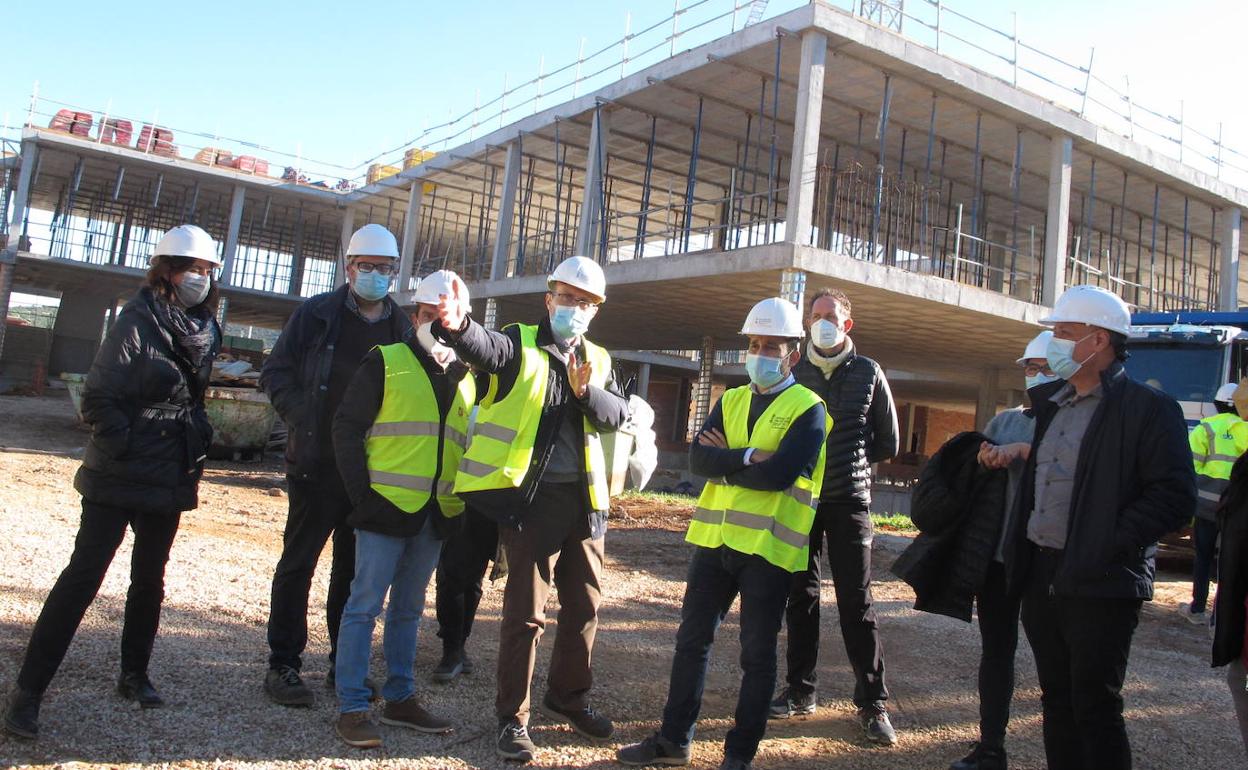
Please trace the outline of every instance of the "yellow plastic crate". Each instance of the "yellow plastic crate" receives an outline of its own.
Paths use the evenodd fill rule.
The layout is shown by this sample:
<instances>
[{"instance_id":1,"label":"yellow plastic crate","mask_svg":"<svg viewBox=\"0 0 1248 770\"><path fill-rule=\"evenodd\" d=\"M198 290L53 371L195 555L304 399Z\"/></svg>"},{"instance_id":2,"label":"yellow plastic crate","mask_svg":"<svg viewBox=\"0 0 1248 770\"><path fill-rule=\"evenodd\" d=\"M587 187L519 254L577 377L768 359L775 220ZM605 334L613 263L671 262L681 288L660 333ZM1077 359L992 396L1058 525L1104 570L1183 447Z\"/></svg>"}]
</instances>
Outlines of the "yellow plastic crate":
<instances>
[{"instance_id":1,"label":"yellow plastic crate","mask_svg":"<svg viewBox=\"0 0 1248 770\"><path fill-rule=\"evenodd\" d=\"M419 165L435 157L437 153L434 151L414 148L406 151L404 155L403 164L403 169L408 169Z\"/></svg>"},{"instance_id":2,"label":"yellow plastic crate","mask_svg":"<svg viewBox=\"0 0 1248 770\"><path fill-rule=\"evenodd\" d=\"M371 164L367 171L367 184L373 184L385 178L397 174L402 170L398 167L380 164Z\"/></svg>"}]
</instances>

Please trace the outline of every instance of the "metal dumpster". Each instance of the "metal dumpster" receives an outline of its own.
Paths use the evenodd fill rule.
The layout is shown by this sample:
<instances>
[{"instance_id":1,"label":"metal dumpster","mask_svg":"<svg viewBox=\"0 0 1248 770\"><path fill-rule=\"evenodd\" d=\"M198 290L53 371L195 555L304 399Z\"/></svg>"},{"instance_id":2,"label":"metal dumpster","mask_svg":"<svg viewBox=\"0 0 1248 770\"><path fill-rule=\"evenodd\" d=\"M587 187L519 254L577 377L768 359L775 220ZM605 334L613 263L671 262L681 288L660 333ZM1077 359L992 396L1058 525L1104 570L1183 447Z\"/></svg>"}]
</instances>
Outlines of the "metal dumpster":
<instances>
[{"instance_id":1,"label":"metal dumpster","mask_svg":"<svg viewBox=\"0 0 1248 770\"><path fill-rule=\"evenodd\" d=\"M80 373L64 373L59 377L65 383L71 399L72 404L79 420L82 421L82 397L87 375Z\"/></svg>"},{"instance_id":2,"label":"metal dumpster","mask_svg":"<svg viewBox=\"0 0 1248 770\"><path fill-rule=\"evenodd\" d=\"M208 387L205 396L205 407L208 418L214 429L214 438L208 454L213 458L259 459L269 440L276 416L276 412L265 395L256 388Z\"/></svg>"}]
</instances>

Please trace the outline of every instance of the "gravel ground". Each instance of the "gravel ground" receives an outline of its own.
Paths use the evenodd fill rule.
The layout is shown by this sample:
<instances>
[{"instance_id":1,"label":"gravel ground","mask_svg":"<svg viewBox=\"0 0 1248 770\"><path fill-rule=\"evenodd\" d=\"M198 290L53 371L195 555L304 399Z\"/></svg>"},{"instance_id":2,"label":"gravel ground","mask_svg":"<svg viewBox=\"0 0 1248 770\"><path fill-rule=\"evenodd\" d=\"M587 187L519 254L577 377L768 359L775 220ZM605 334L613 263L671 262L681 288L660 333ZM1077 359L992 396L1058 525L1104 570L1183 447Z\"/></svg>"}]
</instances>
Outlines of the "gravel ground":
<instances>
[{"instance_id":1,"label":"gravel ground","mask_svg":"<svg viewBox=\"0 0 1248 770\"><path fill-rule=\"evenodd\" d=\"M447 686L421 685L429 707L454 719L458 729L449 736L424 736L384 726L385 748L360 752L341 743L333 735L334 697L322 688L327 644L323 616L327 563L318 573L312 594L311 638L304 671L319 695L315 708L294 710L269 704L262 691L269 580L278 555L286 500L269 492L283 484L279 463L255 465L214 464L204 479L201 509L186 514L169 563L163 623L150 673L168 701L167 709L143 712L113 695L130 545L123 545L44 702L39 742L31 744L0 737L0 765L33 766L325 767L502 768L493 751L492 680L502 586L488 587L471 647L479 672ZM815 716L772 725L755 764L760 768L944 768L976 735L975 663L978 653L977 632L959 621L912 611L913 594L886 571L906 539L884 534L876 539L876 595L887 652L892 714L901 742L894 749L875 749L860 739L849 700L852 678L843 654L830 584L826 585L820 709ZM538 718L534 724L538 767L614 767L614 749L654 730L663 704L687 556L677 523L656 524L653 510L621 515L608 538L608 567L595 662L595 705L618 722L616 741L592 746L561 725ZM70 555L80 505L71 483L86 433L74 425L67 398L62 394L41 398L0 397L0 520L4 558L0 560L0 685L9 686L43 598ZM1158 585L1158 601L1146 606L1133 649L1126 696L1137 768L1238 768L1245 763L1222 673L1208 667L1209 637L1173 612L1187 589L1180 575L1165 575ZM727 619L712 657L693 767L716 767L739 683L736 614ZM1008 744L1014 768L1043 767L1037 687L1032 659L1024 642L1018 656L1018 688ZM423 683L437 658L431 593L416 666ZM541 644L535 693L540 698L550 644Z\"/></svg>"}]
</instances>

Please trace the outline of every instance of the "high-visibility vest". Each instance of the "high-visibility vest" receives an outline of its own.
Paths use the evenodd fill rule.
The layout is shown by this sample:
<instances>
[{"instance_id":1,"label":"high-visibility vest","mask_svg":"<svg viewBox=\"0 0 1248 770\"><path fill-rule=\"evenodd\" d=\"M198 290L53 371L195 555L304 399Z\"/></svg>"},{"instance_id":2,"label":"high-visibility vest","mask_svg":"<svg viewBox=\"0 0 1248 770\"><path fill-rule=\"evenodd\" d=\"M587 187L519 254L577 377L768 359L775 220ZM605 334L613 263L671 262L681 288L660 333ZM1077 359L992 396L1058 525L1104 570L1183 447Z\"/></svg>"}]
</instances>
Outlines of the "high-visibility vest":
<instances>
[{"instance_id":1,"label":"high-visibility vest","mask_svg":"<svg viewBox=\"0 0 1248 770\"><path fill-rule=\"evenodd\" d=\"M826 455L826 436L833 425L829 415L812 477L799 476L792 486L782 491L765 491L708 481L704 487L687 531L686 541L712 549L723 545L742 553L760 556L773 565L791 572L805 570L808 565L809 534L814 520L816 503L821 489ZM774 453L794 421L812 407L822 402L819 396L804 386L793 384L776 397L756 420L752 430L746 431L753 392L746 385L726 391L720 401L728 447L735 449L749 447Z\"/></svg>"},{"instance_id":2,"label":"high-visibility vest","mask_svg":"<svg viewBox=\"0 0 1248 770\"><path fill-rule=\"evenodd\" d=\"M538 425L546 398L550 365L549 354L537 345L537 325L517 325L520 332L520 364L514 384L501 399L496 400L499 384L497 375L492 375L487 392L481 403L469 447L459 466L454 488L456 493L512 488L519 488L527 474L532 460ZM583 464L591 505L594 510L608 510L609 502L606 464L598 431L588 419L583 419ZM604 388L611 370L611 359L606 350L584 339L585 357L592 364L591 385Z\"/></svg>"},{"instance_id":3,"label":"high-visibility vest","mask_svg":"<svg viewBox=\"0 0 1248 770\"><path fill-rule=\"evenodd\" d=\"M454 479L466 446L469 414L476 399L475 380L467 373L458 383L445 422L441 418L438 401L428 376L415 354L405 342L379 347L385 367L385 380L382 404L366 438L365 450L372 488L404 512L413 513L424 507L433 493L444 516L453 517L463 512L464 504L453 492Z\"/></svg>"},{"instance_id":4,"label":"high-visibility vest","mask_svg":"<svg viewBox=\"0 0 1248 770\"><path fill-rule=\"evenodd\" d=\"M1248 448L1248 424L1234 413L1221 413L1201 420L1189 435L1189 445L1191 449L1198 483L1199 509L1207 518L1212 518L1212 512L1228 485L1234 463Z\"/></svg>"}]
</instances>

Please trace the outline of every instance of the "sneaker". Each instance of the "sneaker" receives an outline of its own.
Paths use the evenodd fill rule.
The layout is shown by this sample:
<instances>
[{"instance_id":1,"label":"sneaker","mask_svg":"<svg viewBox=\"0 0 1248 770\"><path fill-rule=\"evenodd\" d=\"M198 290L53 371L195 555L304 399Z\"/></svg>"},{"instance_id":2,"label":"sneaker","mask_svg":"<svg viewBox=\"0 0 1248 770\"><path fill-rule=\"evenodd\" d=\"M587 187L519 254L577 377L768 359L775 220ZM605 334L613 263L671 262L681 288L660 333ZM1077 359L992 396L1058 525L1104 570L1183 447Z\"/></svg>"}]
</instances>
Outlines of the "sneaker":
<instances>
[{"instance_id":1,"label":"sneaker","mask_svg":"<svg viewBox=\"0 0 1248 770\"><path fill-rule=\"evenodd\" d=\"M541 707L543 712L553 719L565 721L571 725L575 731L585 737L596 740L604 740L610 738L614 730L614 726L611 720L597 712L587 705L579 709L571 708L567 709L557 706L548 692L542 702Z\"/></svg>"},{"instance_id":2,"label":"sneaker","mask_svg":"<svg viewBox=\"0 0 1248 770\"><path fill-rule=\"evenodd\" d=\"M640 742L617 749L617 760L622 764L634 766L664 765L682 766L690 763L690 751L688 747L681 747L667 740L660 733L656 732Z\"/></svg>"},{"instance_id":3,"label":"sneaker","mask_svg":"<svg viewBox=\"0 0 1248 770\"><path fill-rule=\"evenodd\" d=\"M806 694L797 693L790 687L786 687L775 700L771 701L768 719L782 719L813 714L816 710L817 704L817 697L813 691Z\"/></svg>"},{"instance_id":4,"label":"sneaker","mask_svg":"<svg viewBox=\"0 0 1248 770\"><path fill-rule=\"evenodd\" d=\"M3 723L4 731L17 738L29 740L35 740L38 735L38 716L41 703L41 695L30 693L15 687L10 695L5 709Z\"/></svg>"},{"instance_id":5,"label":"sneaker","mask_svg":"<svg viewBox=\"0 0 1248 770\"><path fill-rule=\"evenodd\" d=\"M890 722L887 712L883 706L872 706L858 710L858 714L865 736L870 742L890 746L897 744L896 734Z\"/></svg>"},{"instance_id":6,"label":"sneaker","mask_svg":"<svg viewBox=\"0 0 1248 770\"><path fill-rule=\"evenodd\" d=\"M276 704L288 706L312 706L314 702L313 692L306 686L301 677L299 671L288 665L267 671L265 679L265 690L271 700Z\"/></svg>"},{"instance_id":7,"label":"sneaker","mask_svg":"<svg viewBox=\"0 0 1248 770\"><path fill-rule=\"evenodd\" d=\"M123 672L120 676L116 687L117 693L124 699L138 702L142 709L158 708L164 705L163 700L145 673Z\"/></svg>"},{"instance_id":8,"label":"sneaker","mask_svg":"<svg viewBox=\"0 0 1248 770\"><path fill-rule=\"evenodd\" d=\"M717 770L751 770L751 762L730 756L725 756Z\"/></svg>"},{"instance_id":9,"label":"sneaker","mask_svg":"<svg viewBox=\"0 0 1248 770\"><path fill-rule=\"evenodd\" d=\"M536 748L527 731L527 726L514 719L507 721L500 722L499 727L500 732L496 748L497 754L506 759L528 763L533 760Z\"/></svg>"},{"instance_id":10,"label":"sneaker","mask_svg":"<svg viewBox=\"0 0 1248 770\"><path fill-rule=\"evenodd\" d=\"M441 660L432 672L431 679L437 683L449 683L462 673L465 673L464 656L462 648L449 649L444 649Z\"/></svg>"},{"instance_id":11,"label":"sneaker","mask_svg":"<svg viewBox=\"0 0 1248 770\"><path fill-rule=\"evenodd\" d=\"M415 695L404 700L395 702L386 702L379 720L384 724L408 728L422 733L435 734L444 734L453 731L453 726L451 722L433 715L423 708Z\"/></svg>"},{"instance_id":12,"label":"sneaker","mask_svg":"<svg viewBox=\"0 0 1248 770\"><path fill-rule=\"evenodd\" d=\"M369 702L378 702L381 698L381 687L370 677L365 677L364 686L370 689ZM326 689L336 690L336 669L331 665L326 675L325 682Z\"/></svg>"},{"instance_id":13,"label":"sneaker","mask_svg":"<svg viewBox=\"0 0 1248 770\"><path fill-rule=\"evenodd\" d=\"M465 649L462 654L462 673L466 675L470 675L474 673L475 665Z\"/></svg>"},{"instance_id":14,"label":"sneaker","mask_svg":"<svg viewBox=\"0 0 1248 770\"><path fill-rule=\"evenodd\" d=\"M1199 612L1193 612L1190 604L1185 602L1179 605L1179 610L1185 619L1194 625L1204 626L1208 624L1208 617L1207 613L1203 611Z\"/></svg>"},{"instance_id":15,"label":"sneaker","mask_svg":"<svg viewBox=\"0 0 1248 770\"><path fill-rule=\"evenodd\" d=\"M980 743L974 743L971 748L971 752L966 756L950 765L950 770L1007 770L1007 761L1005 752L1000 749L987 747Z\"/></svg>"},{"instance_id":16,"label":"sneaker","mask_svg":"<svg viewBox=\"0 0 1248 770\"><path fill-rule=\"evenodd\" d=\"M382 738L377 726L372 723L367 711L341 713L335 724L335 730L338 736L347 744L358 748L374 748L382 745Z\"/></svg>"}]
</instances>

